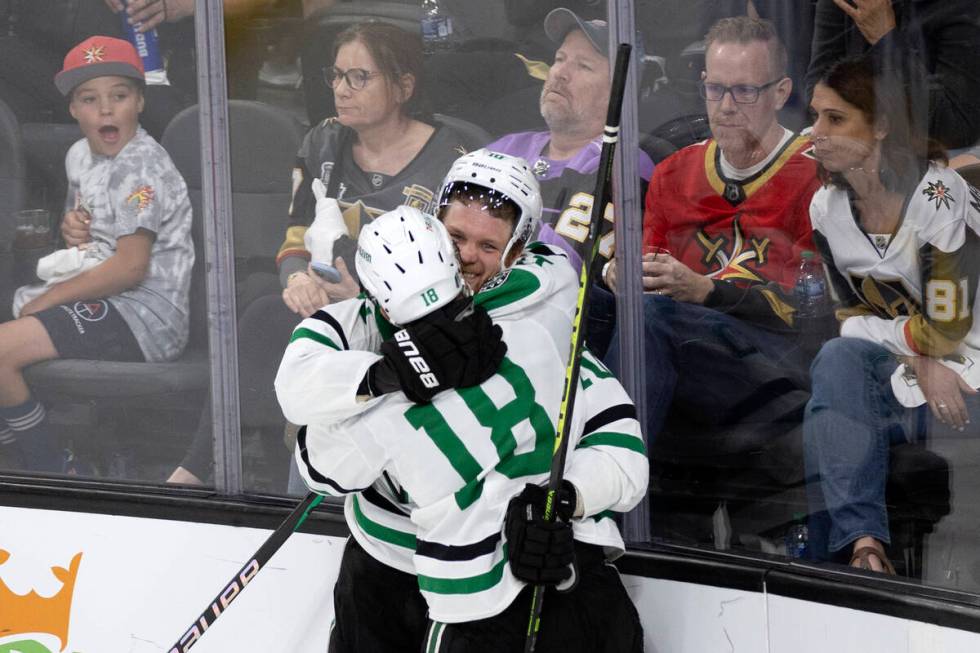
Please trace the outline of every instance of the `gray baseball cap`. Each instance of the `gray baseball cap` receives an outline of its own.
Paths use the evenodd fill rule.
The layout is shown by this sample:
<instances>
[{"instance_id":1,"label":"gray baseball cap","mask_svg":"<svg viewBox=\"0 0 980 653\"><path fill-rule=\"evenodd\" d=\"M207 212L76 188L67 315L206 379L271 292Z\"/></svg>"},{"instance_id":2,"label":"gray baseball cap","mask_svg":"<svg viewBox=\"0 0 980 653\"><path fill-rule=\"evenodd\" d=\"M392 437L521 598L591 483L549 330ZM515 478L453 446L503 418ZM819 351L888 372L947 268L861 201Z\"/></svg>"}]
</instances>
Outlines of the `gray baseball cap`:
<instances>
[{"instance_id":1,"label":"gray baseball cap","mask_svg":"<svg viewBox=\"0 0 980 653\"><path fill-rule=\"evenodd\" d=\"M608 33L608 26L606 21L596 19L587 21L583 20L573 12L566 8L559 7L549 12L544 21L545 32L549 39L560 46L570 31L574 29L581 29L597 52L604 57L608 57L609 38Z\"/></svg>"}]
</instances>

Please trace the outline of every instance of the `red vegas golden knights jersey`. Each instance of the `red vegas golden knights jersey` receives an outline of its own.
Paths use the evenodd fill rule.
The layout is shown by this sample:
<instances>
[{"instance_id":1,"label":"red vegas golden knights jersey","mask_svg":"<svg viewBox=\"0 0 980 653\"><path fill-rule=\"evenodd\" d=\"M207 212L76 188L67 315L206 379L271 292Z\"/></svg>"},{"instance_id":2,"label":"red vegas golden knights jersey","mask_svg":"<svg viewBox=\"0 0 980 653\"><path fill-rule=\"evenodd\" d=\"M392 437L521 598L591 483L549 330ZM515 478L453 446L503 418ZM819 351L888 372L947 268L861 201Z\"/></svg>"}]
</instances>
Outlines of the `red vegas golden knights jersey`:
<instances>
[{"instance_id":1,"label":"red vegas golden knights jersey","mask_svg":"<svg viewBox=\"0 0 980 653\"><path fill-rule=\"evenodd\" d=\"M805 137L790 138L770 163L756 174L739 182L725 178L720 165L720 151L713 138L684 148L656 167L646 196L644 219L644 244L666 247L673 256L698 273L742 287L775 282L786 291L792 286L801 251L813 248L808 212L811 197L819 186L815 162L807 153L809 142Z\"/></svg>"}]
</instances>

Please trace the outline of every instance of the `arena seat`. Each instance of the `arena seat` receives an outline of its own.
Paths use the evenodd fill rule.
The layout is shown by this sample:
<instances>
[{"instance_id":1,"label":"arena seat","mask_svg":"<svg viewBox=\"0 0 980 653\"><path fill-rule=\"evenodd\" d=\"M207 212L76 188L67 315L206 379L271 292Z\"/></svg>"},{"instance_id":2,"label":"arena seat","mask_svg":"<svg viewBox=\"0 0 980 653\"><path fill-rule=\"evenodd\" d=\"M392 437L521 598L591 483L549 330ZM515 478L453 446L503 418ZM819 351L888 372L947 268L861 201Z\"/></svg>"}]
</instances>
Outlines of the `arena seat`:
<instances>
[{"instance_id":1,"label":"arena seat","mask_svg":"<svg viewBox=\"0 0 980 653\"><path fill-rule=\"evenodd\" d=\"M44 205L53 210L62 210L67 184L64 162L66 154L71 145L83 136L77 123L24 122L21 126L30 187L36 192L44 193Z\"/></svg>"},{"instance_id":2,"label":"arena seat","mask_svg":"<svg viewBox=\"0 0 980 653\"><path fill-rule=\"evenodd\" d=\"M13 215L24 206L26 191L26 179L27 175L25 155L19 121L7 104L0 100L0 150L4 153L0 160L0 196L3 200L0 204L0 252L8 252L14 235Z\"/></svg>"},{"instance_id":3,"label":"arena seat","mask_svg":"<svg viewBox=\"0 0 980 653\"><path fill-rule=\"evenodd\" d=\"M493 138L487 131L480 126L468 121L456 117L438 113L434 113L432 118L435 123L449 126L458 132L463 136L464 144L469 150L477 149L489 143Z\"/></svg>"},{"instance_id":4,"label":"arena seat","mask_svg":"<svg viewBox=\"0 0 980 653\"><path fill-rule=\"evenodd\" d=\"M0 217L0 303L0 319L8 319L12 317L10 304L15 287L13 282L14 272L12 245L15 231L14 226L14 215L25 206L27 190L26 179L27 175L24 148L18 121L14 113L4 102L0 100L0 152L4 152L0 159Z\"/></svg>"},{"instance_id":5,"label":"arena seat","mask_svg":"<svg viewBox=\"0 0 980 653\"><path fill-rule=\"evenodd\" d=\"M291 173L304 132L301 124L285 111L264 103L245 100L229 100L229 108L232 202L237 293L239 311L255 297L270 292L279 292L280 288L275 263L275 255L284 236L292 187ZM197 212L201 202L201 165L198 109L196 104L178 114L168 127L163 143L187 182L192 204Z\"/></svg>"},{"instance_id":6,"label":"arena seat","mask_svg":"<svg viewBox=\"0 0 980 653\"><path fill-rule=\"evenodd\" d=\"M651 134L641 135L639 146L650 157L654 164L658 164L672 154L677 151L676 145L665 139Z\"/></svg>"}]
</instances>

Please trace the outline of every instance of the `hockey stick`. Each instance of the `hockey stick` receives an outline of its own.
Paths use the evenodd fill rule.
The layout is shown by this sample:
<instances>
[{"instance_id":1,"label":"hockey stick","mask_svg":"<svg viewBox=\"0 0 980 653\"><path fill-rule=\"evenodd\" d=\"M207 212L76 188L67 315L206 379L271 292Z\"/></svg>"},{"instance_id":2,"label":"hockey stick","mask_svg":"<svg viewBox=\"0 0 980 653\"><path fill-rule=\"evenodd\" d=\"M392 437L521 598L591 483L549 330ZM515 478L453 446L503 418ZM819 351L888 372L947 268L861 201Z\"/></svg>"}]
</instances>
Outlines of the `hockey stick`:
<instances>
[{"instance_id":1,"label":"hockey stick","mask_svg":"<svg viewBox=\"0 0 980 653\"><path fill-rule=\"evenodd\" d=\"M281 547L291 534L302 525L312 510L323 501L324 496L310 492L303 500L272 533L255 553L225 586L172 647L168 649L168 653L186 653L204 634L240 594L261 569Z\"/></svg>"},{"instance_id":2,"label":"hockey stick","mask_svg":"<svg viewBox=\"0 0 980 653\"><path fill-rule=\"evenodd\" d=\"M550 473L544 516L545 521L551 521L555 518L554 503L555 496L562 482L572 419L571 419L579 378L581 358L584 345L584 326L587 322L588 306L586 299L591 284L592 270L599 248L599 233L605 207L609 199L609 187L611 183L613 156L618 137L621 111L631 48L628 43L620 43L615 61L602 148L598 167L589 227L588 241L591 247L582 264L577 302L571 337L572 349L566 369L564 388L559 413L556 438ZM536 585L533 590L531 608L525 644L525 653L533 653L536 643L544 597L544 586Z\"/></svg>"}]
</instances>

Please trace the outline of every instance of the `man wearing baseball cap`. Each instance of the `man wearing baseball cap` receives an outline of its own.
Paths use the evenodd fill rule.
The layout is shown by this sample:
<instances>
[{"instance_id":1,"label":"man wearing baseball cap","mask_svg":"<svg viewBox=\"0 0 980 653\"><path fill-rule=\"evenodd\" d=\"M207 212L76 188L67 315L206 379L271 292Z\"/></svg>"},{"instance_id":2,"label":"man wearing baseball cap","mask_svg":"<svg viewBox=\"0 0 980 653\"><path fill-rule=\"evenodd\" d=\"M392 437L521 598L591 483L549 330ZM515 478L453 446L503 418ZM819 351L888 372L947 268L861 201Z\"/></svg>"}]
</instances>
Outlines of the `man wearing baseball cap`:
<instances>
[{"instance_id":1,"label":"man wearing baseball cap","mask_svg":"<svg viewBox=\"0 0 980 653\"><path fill-rule=\"evenodd\" d=\"M44 407L32 396L21 369L36 362L58 358L123 361L164 361L178 357L188 338L188 292L194 253L191 237L191 210L186 185L164 149L138 125L145 102L143 64L130 42L105 36L92 36L70 50L54 80L57 89L69 98L69 111L80 127L84 137L72 145L66 156L68 191L61 233L69 248L51 256L67 254L83 261L60 276L61 280L19 290L33 297L20 308L18 319L0 325L0 444L25 470L72 473L81 472L73 455L66 455L46 419Z\"/></svg>"},{"instance_id":2,"label":"man wearing baseball cap","mask_svg":"<svg viewBox=\"0 0 980 653\"><path fill-rule=\"evenodd\" d=\"M509 134L488 145L489 149L521 157L530 163L540 184L543 203L542 223L537 240L560 246L569 254L572 263L578 270L586 250L586 240L601 146L601 139L611 87L611 71L608 56L609 40L607 23L602 20L584 20L569 9L559 7L548 13L544 21L545 34L559 47L544 80L539 102L540 111L549 130ZM600 288L593 293L588 332L590 348L602 355L612 331L612 315L615 309L611 295ZM615 246L611 211L601 229L600 253L604 260L612 259ZM637 147L636 151L639 191L644 194L654 166L649 156Z\"/></svg>"}]
</instances>

